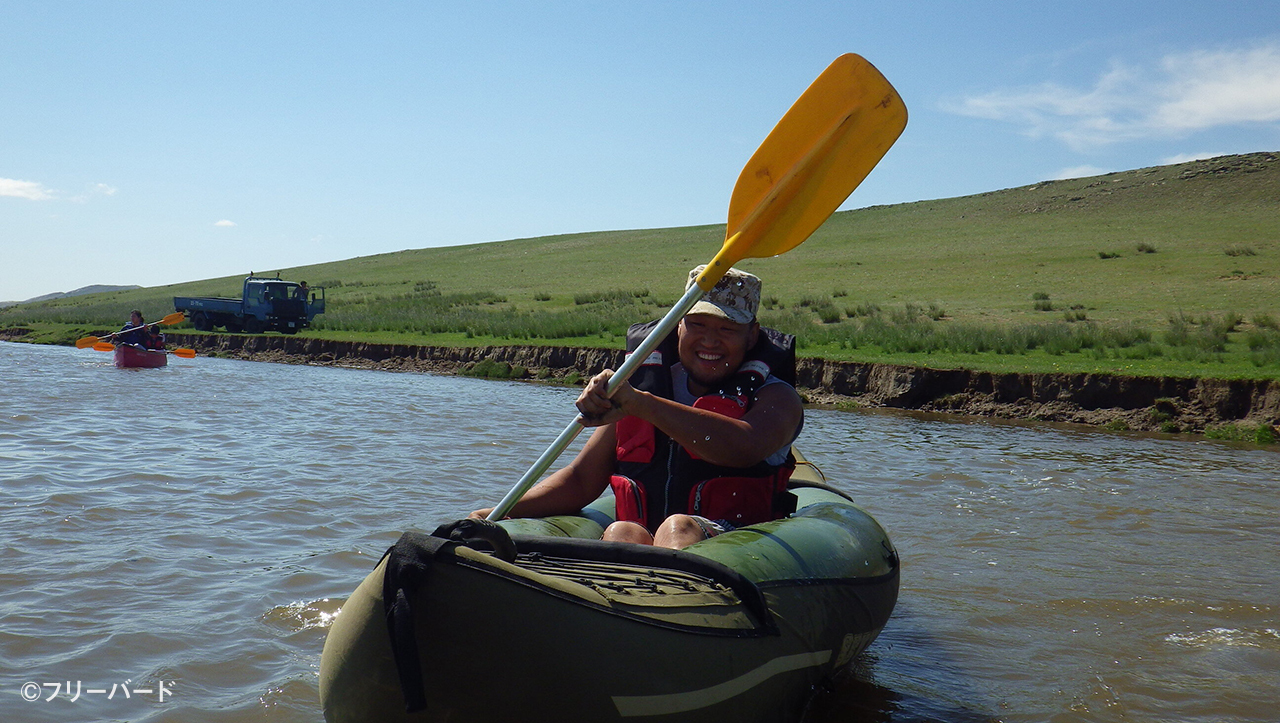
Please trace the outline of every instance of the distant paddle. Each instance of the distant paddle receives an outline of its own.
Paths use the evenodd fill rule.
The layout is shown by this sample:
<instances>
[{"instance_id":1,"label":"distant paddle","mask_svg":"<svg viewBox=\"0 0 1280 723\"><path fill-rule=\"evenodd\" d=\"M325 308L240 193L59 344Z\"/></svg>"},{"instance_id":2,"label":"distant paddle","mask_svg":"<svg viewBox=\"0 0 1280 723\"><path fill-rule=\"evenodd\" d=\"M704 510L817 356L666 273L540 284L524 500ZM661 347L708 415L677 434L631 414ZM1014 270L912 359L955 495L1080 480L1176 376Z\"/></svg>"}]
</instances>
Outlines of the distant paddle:
<instances>
[{"instance_id":1,"label":"distant paddle","mask_svg":"<svg viewBox=\"0 0 1280 723\"><path fill-rule=\"evenodd\" d=\"M96 344L119 335L146 328L158 325L171 325L179 323L185 319L185 314L182 312L176 312L163 317L161 320L126 329L106 335L105 337L90 336L82 337L76 341L76 346L81 349L92 347L96 348Z\"/></svg>"},{"instance_id":2,"label":"distant paddle","mask_svg":"<svg viewBox=\"0 0 1280 723\"><path fill-rule=\"evenodd\" d=\"M838 57L795 102L749 160L738 179L730 201L725 243L705 270L611 378L607 390L610 395L623 384L702 296L713 288L733 264L745 258L761 258L781 255L801 244L843 203L894 143L906 126L907 111L896 91L876 68L855 53ZM580 417L570 424L487 516L489 521L501 520L583 429Z\"/></svg>"},{"instance_id":3,"label":"distant paddle","mask_svg":"<svg viewBox=\"0 0 1280 723\"><path fill-rule=\"evenodd\" d=\"M188 359L195 358L196 354L195 349L185 348L179 348L171 350L155 350L158 351L164 351L169 354ZM108 342L101 341L92 345L93 350L104 352L111 352L115 350L116 345Z\"/></svg>"}]
</instances>

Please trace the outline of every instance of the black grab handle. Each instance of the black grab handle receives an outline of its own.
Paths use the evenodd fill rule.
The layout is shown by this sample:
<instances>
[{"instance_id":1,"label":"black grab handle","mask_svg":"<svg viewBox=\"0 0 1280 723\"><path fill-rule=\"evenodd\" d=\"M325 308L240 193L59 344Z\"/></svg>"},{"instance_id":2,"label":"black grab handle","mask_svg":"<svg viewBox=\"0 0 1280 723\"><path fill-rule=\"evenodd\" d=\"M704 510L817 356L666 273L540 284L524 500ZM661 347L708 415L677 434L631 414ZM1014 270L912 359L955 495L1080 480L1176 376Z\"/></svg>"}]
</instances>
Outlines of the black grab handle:
<instances>
[{"instance_id":1,"label":"black grab handle","mask_svg":"<svg viewBox=\"0 0 1280 723\"><path fill-rule=\"evenodd\" d=\"M433 532L433 536L458 542L468 547L477 548L477 543L486 543L493 551L495 557L509 563L514 562L518 551L507 530L493 522L483 519L468 518L442 525Z\"/></svg>"}]
</instances>

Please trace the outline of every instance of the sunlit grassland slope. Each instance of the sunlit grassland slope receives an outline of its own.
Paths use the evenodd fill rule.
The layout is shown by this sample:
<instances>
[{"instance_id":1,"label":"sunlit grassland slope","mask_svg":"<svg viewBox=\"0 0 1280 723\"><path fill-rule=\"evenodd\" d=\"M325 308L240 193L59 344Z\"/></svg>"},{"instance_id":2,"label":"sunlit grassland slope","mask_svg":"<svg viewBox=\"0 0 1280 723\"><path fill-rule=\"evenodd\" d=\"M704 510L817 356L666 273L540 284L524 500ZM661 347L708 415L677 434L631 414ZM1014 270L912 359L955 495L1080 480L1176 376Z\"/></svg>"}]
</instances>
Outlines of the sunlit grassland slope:
<instances>
[{"instance_id":1,"label":"sunlit grassland slope","mask_svg":"<svg viewBox=\"0 0 1280 723\"><path fill-rule=\"evenodd\" d=\"M965 197L863 209L836 214L803 245L780 257L740 263L764 279L766 301L761 320L798 335L805 355L1005 370L1120 371L1212 376L1280 376L1280 156L1258 153L1027 186ZM723 224L681 228L596 232L399 252L282 270L283 277L327 287L328 310L308 334L387 341L460 344L517 342L616 345L628 322L658 316L680 295L688 269L711 258L723 241ZM23 325L115 326L136 306L152 319L170 312L173 295L238 295L241 276L63 299L0 310L0 327Z\"/></svg>"}]
</instances>

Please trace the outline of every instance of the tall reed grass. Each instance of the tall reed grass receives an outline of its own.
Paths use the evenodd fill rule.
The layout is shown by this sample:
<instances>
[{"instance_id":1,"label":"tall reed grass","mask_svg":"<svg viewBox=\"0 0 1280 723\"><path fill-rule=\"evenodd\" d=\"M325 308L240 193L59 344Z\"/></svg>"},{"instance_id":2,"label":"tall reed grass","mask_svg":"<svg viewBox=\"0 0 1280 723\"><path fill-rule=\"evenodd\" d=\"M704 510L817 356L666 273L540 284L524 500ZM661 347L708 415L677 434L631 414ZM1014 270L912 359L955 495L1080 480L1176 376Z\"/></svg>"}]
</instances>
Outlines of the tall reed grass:
<instances>
[{"instance_id":1,"label":"tall reed grass","mask_svg":"<svg viewBox=\"0 0 1280 723\"><path fill-rule=\"evenodd\" d=\"M847 319L837 324L816 322L812 306L762 312L761 322L797 336L799 347L834 346L843 349L872 349L890 353L917 354L1024 354L1037 350L1055 356L1078 353L1101 359L1145 359L1162 358L1203 362L1220 361L1230 342L1229 336L1243 323L1239 314L1231 313L1193 318L1181 315L1170 316L1167 328L1161 334L1135 324L1107 326L1087 322L1083 313L1069 320L1048 323L993 325L944 322L920 305L906 304L903 308ZM1280 331L1259 326L1243 335L1241 342L1247 347L1251 362L1257 366L1280 366Z\"/></svg>"},{"instance_id":2,"label":"tall reed grass","mask_svg":"<svg viewBox=\"0 0 1280 723\"><path fill-rule=\"evenodd\" d=\"M573 338L606 334L621 335L641 314L634 300L648 295L630 292L598 295L597 300L581 299L575 308L522 310L509 305L505 297L486 291L458 294L443 294L432 290L418 293L355 299L331 299L325 314L316 317L313 327L318 330L335 330L361 332L383 331L426 334L439 333L463 333L469 337L495 337L516 340Z\"/></svg>"},{"instance_id":3,"label":"tall reed grass","mask_svg":"<svg viewBox=\"0 0 1280 723\"><path fill-rule=\"evenodd\" d=\"M799 348L865 349L898 354L982 354L1019 355L1038 350L1049 355L1084 354L1096 359L1158 359L1209 362L1244 356L1256 367L1280 367L1280 326L1271 315L1257 314L1248 321L1235 312L1197 316L1177 312L1152 328L1136 325L1103 325L1088 321L1083 311L1069 312L1059 320L1033 323L983 324L950 321L941 305L909 303L889 308L869 301L836 305L831 296L812 296L789 308L778 302L760 310L761 323L797 336ZM400 294L358 294L329 297L326 313L315 318L315 330L420 334L453 333L515 341L621 337L632 323L661 317L672 302L653 298L646 289L580 294L572 307L543 309L540 301L525 309L490 291L444 294L431 282L420 282ZM31 304L0 310L0 328L43 322L99 329L117 329L138 301L97 301L93 305ZM171 297L157 297L142 306L147 319L158 319L171 309Z\"/></svg>"}]
</instances>

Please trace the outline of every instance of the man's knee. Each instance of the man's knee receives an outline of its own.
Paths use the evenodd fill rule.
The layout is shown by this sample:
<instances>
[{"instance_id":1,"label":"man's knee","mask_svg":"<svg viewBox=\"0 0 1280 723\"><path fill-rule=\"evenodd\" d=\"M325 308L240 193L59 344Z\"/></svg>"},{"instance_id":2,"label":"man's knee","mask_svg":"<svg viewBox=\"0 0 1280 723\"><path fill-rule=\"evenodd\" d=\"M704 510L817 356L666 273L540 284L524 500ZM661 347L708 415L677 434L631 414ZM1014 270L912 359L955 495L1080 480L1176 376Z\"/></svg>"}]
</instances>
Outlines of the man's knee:
<instances>
[{"instance_id":1,"label":"man's knee","mask_svg":"<svg viewBox=\"0 0 1280 723\"><path fill-rule=\"evenodd\" d=\"M654 543L654 539L644 527L634 522L621 521L610 524L605 530L601 540L608 541L627 542L650 545Z\"/></svg>"},{"instance_id":2,"label":"man's knee","mask_svg":"<svg viewBox=\"0 0 1280 723\"><path fill-rule=\"evenodd\" d=\"M693 517L683 514L677 514L669 517L661 524L655 536L654 544L660 546L679 549L700 541L707 538L705 530Z\"/></svg>"}]
</instances>

